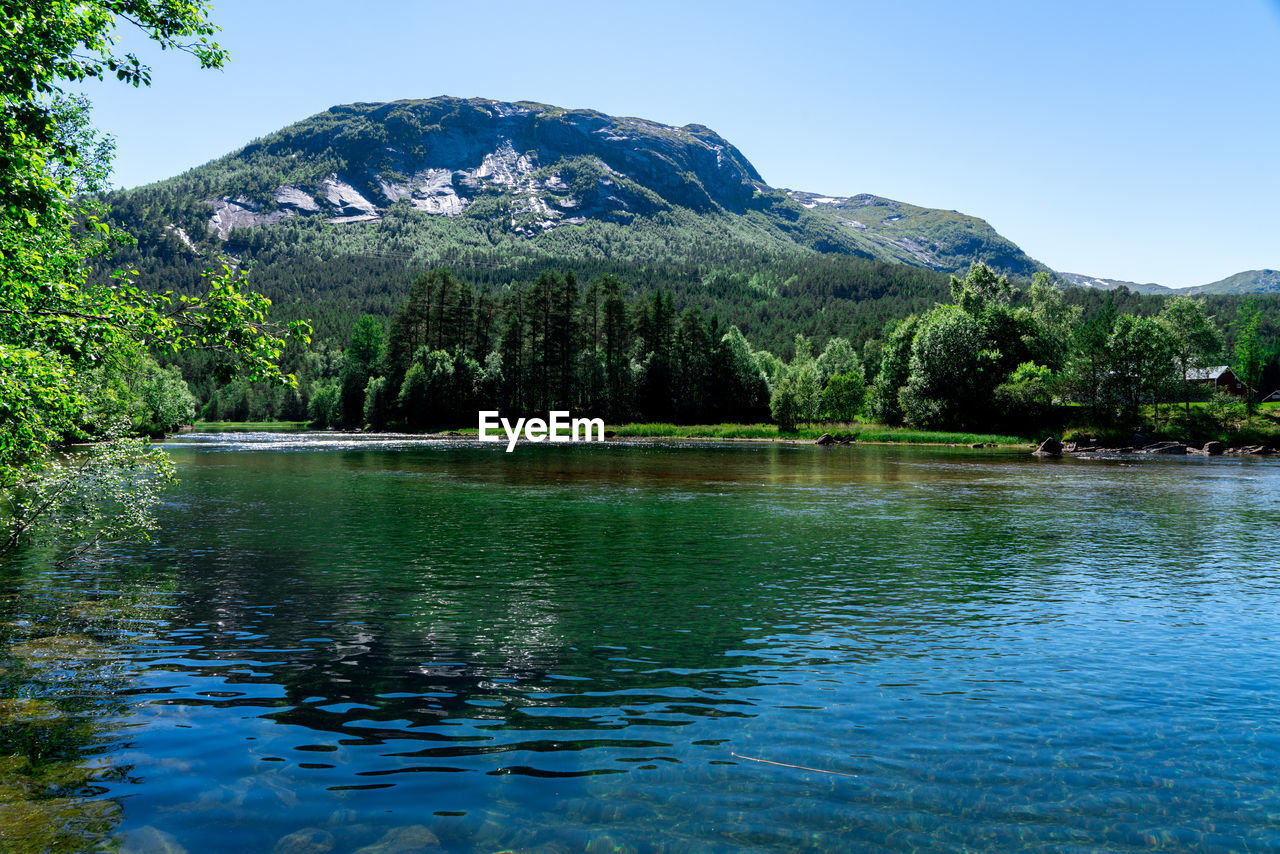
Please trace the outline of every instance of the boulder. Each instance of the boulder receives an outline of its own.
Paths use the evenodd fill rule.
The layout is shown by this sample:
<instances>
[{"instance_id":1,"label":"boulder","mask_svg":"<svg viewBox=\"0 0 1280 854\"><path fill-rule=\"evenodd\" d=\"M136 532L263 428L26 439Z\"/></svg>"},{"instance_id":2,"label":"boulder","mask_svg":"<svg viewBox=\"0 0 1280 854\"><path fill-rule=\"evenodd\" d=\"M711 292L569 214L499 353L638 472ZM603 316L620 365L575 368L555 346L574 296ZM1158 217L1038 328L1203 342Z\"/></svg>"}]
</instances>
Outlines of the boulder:
<instances>
[{"instance_id":1,"label":"boulder","mask_svg":"<svg viewBox=\"0 0 1280 854\"><path fill-rule=\"evenodd\" d=\"M823 433L816 441L816 445L831 445L836 443L836 440L828 433Z\"/></svg>"},{"instance_id":2,"label":"boulder","mask_svg":"<svg viewBox=\"0 0 1280 854\"><path fill-rule=\"evenodd\" d=\"M1187 446L1180 442L1167 441L1150 444L1141 449L1141 453L1156 454L1186 455L1187 451Z\"/></svg>"},{"instance_id":3,"label":"boulder","mask_svg":"<svg viewBox=\"0 0 1280 854\"><path fill-rule=\"evenodd\" d=\"M1063 449L1062 443L1054 437L1047 437L1038 445L1032 455L1044 457L1057 457L1061 456Z\"/></svg>"},{"instance_id":4,"label":"boulder","mask_svg":"<svg viewBox=\"0 0 1280 854\"><path fill-rule=\"evenodd\" d=\"M1226 444L1216 441L1210 441L1205 444L1201 450L1202 453L1209 456L1214 456L1223 454L1226 449Z\"/></svg>"}]
</instances>

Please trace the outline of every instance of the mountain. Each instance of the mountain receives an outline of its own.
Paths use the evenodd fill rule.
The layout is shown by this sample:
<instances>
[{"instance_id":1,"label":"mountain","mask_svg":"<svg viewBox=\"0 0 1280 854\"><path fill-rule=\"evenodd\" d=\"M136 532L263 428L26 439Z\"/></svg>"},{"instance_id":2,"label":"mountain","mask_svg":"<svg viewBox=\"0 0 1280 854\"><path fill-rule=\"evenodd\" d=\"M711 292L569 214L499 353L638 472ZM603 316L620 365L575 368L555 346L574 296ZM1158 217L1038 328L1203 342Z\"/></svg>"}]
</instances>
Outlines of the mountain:
<instances>
[{"instance_id":1,"label":"mountain","mask_svg":"<svg viewBox=\"0 0 1280 854\"><path fill-rule=\"evenodd\" d=\"M1177 291L1172 288L1153 283L1147 283L1143 284L1120 280L1102 278L1073 273L1062 272L1060 276L1072 285L1101 290L1115 290L1122 287L1136 293L1155 294L1189 293L1189 290Z\"/></svg>"},{"instance_id":2,"label":"mountain","mask_svg":"<svg viewBox=\"0 0 1280 854\"><path fill-rule=\"evenodd\" d=\"M1280 293L1280 271L1266 269L1241 272L1221 280L1192 289L1197 292L1209 294L1236 294L1234 295Z\"/></svg>"},{"instance_id":3,"label":"mountain","mask_svg":"<svg viewBox=\"0 0 1280 854\"><path fill-rule=\"evenodd\" d=\"M250 143L240 150L171 179L109 196L115 217L141 239L137 260L174 268L225 252L270 264L313 255L390 259L422 266L435 263L494 264L496 259L583 258L704 264L787 255L845 255L951 272L980 261L1019 277L1047 270L980 219L865 195L846 198L772 188L738 149L704 125L675 126L535 103L440 97L424 100L338 106Z\"/></svg>"},{"instance_id":4,"label":"mountain","mask_svg":"<svg viewBox=\"0 0 1280 854\"><path fill-rule=\"evenodd\" d=\"M1047 267L1029 259L1017 245L1000 235L984 220L956 212L925 208L868 194L845 197L835 197L785 189L786 195L807 209L836 223L842 232L848 232L859 249L876 258L951 272L966 270L974 261L982 261L991 267L1018 275L1028 276L1035 272L1050 272Z\"/></svg>"},{"instance_id":5,"label":"mountain","mask_svg":"<svg viewBox=\"0 0 1280 854\"><path fill-rule=\"evenodd\" d=\"M1072 273L1060 273L1061 277L1073 285L1104 290L1114 290L1123 286L1133 292L1146 294L1183 295L1209 294L1218 295L1240 295L1280 293L1280 271L1264 269L1241 272L1213 283L1183 288L1172 288L1152 283L1141 284L1118 280L1100 278Z\"/></svg>"}]
</instances>

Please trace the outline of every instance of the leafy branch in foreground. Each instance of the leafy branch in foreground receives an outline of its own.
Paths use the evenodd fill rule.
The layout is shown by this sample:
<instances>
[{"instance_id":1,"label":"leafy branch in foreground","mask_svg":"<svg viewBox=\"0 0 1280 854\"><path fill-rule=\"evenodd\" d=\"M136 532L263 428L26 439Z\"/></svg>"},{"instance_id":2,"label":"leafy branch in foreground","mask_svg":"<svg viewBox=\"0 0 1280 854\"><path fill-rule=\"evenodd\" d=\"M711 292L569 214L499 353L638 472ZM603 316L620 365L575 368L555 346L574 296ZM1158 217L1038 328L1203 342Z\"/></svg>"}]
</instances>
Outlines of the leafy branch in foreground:
<instances>
[{"instance_id":1,"label":"leafy branch in foreground","mask_svg":"<svg viewBox=\"0 0 1280 854\"><path fill-rule=\"evenodd\" d=\"M3 491L3 525L0 529L0 556L27 542L53 545L59 551L59 563L84 554L104 542L127 536L147 537L157 526L154 511L161 499L161 492L174 478L173 463L161 449L149 447L147 440L115 434L100 443L75 449L50 459L40 473Z\"/></svg>"},{"instance_id":2,"label":"leafy branch in foreground","mask_svg":"<svg viewBox=\"0 0 1280 854\"><path fill-rule=\"evenodd\" d=\"M135 284L136 273L119 273L103 282L89 280L89 260L131 239L107 226L104 209L88 194L104 189L112 146L90 128L87 100L68 96L63 85L110 74L133 86L150 84L150 72L134 55L115 52L117 23L135 26L164 49L191 53L208 69L222 66L227 53L210 39L217 29L206 18L208 3L164 0L0 0L0 508L1 555L29 537L37 520L49 522L49 532L92 544L119 534L145 532L157 487L169 477L161 460L141 442L124 437L113 427L121 402L111 399L136 371L140 354L203 350L217 354L228 373L238 371L255 380L292 384L277 364L289 338L308 339L308 324L275 325L267 317L270 300L245 289L243 275L226 266L206 272L202 287L191 295L150 291ZM49 453L69 440L106 440L91 452L53 460Z\"/></svg>"}]
</instances>

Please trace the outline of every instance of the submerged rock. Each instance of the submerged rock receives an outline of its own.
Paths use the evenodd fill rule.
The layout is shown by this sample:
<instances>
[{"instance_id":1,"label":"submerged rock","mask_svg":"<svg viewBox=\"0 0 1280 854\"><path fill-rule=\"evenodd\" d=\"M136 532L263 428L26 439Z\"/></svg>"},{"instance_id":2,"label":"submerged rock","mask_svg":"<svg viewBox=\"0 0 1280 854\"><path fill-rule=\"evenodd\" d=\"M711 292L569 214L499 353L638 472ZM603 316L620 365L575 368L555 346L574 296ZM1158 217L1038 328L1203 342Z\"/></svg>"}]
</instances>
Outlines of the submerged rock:
<instances>
[{"instance_id":1,"label":"submerged rock","mask_svg":"<svg viewBox=\"0 0 1280 854\"><path fill-rule=\"evenodd\" d=\"M416 854L435 850L440 847L440 840L431 830L421 825L413 825L389 830L379 841L356 850L355 854Z\"/></svg>"},{"instance_id":2,"label":"submerged rock","mask_svg":"<svg viewBox=\"0 0 1280 854\"><path fill-rule=\"evenodd\" d=\"M129 833L124 845L120 850L120 854L188 854L187 849L179 843L174 835L149 825Z\"/></svg>"},{"instance_id":3,"label":"submerged rock","mask_svg":"<svg viewBox=\"0 0 1280 854\"><path fill-rule=\"evenodd\" d=\"M334 848L336 841L332 833L319 828L305 828L280 838L273 849L273 854L326 854Z\"/></svg>"},{"instance_id":4,"label":"submerged rock","mask_svg":"<svg viewBox=\"0 0 1280 854\"><path fill-rule=\"evenodd\" d=\"M1179 455L1187 453L1187 446L1180 442L1167 441L1150 444L1141 449L1143 453L1154 454L1168 454Z\"/></svg>"}]
</instances>

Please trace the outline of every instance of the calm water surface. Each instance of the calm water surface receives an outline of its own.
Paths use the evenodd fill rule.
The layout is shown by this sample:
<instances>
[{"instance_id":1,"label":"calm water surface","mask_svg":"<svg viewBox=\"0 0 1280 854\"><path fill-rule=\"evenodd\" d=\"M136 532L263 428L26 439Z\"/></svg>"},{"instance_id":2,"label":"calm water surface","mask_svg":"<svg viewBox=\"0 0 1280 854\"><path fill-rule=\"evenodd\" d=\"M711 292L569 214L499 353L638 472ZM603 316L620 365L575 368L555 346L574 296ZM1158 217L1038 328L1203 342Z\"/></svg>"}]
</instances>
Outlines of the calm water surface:
<instances>
[{"instance_id":1,"label":"calm water surface","mask_svg":"<svg viewBox=\"0 0 1280 854\"><path fill-rule=\"evenodd\" d=\"M49 678L41 691L98 715L82 752L93 771L92 800L120 804L111 831L131 851L237 852L582 851L1275 850L1280 847L1280 462L1236 459L1035 460L1024 453L890 447L656 444L521 448L325 435L190 434L168 444L181 476L153 543L115 551L112 561L54 571L32 567L6 581L5 620L30 627L57 611L84 648L25 650Z\"/></svg>"}]
</instances>

